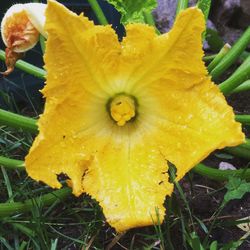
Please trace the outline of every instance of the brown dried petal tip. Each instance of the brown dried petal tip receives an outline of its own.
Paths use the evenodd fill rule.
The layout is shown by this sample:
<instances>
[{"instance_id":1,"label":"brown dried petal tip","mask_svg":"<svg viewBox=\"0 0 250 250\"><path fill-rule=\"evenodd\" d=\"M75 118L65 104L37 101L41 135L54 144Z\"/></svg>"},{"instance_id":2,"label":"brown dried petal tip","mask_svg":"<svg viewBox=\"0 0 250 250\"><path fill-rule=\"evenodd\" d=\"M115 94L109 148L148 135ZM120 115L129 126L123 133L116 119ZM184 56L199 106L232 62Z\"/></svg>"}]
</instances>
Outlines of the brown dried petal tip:
<instances>
[{"instance_id":1,"label":"brown dried petal tip","mask_svg":"<svg viewBox=\"0 0 250 250\"><path fill-rule=\"evenodd\" d=\"M6 71L2 72L0 72L3 76L7 76L12 72L13 72L15 65L17 61L18 60L22 58L23 58L23 57L25 53L21 52L19 53L15 52L11 49L10 48L6 48L5 51L6 56L5 63L7 68Z\"/></svg>"}]
</instances>

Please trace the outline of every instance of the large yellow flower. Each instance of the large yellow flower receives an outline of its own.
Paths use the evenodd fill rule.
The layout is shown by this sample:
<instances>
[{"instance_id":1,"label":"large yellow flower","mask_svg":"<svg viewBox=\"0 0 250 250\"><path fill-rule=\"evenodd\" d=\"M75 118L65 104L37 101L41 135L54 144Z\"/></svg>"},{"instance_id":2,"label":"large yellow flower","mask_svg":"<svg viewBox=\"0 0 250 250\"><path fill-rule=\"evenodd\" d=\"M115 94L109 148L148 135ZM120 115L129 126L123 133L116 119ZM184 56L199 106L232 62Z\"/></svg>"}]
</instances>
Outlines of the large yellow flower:
<instances>
[{"instance_id":1,"label":"large yellow flower","mask_svg":"<svg viewBox=\"0 0 250 250\"><path fill-rule=\"evenodd\" d=\"M46 29L48 36L45 57L46 69L48 73L46 87L42 90L46 100L45 110L39 121L39 133L25 161L28 174L36 180L44 182L54 188L60 188L61 184L57 179L57 174L64 173L69 177L75 196L86 192L99 202L108 221L118 232L134 227L149 225L156 221L156 209L162 222L165 212L163 204L166 195L171 195L174 186L169 182L167 160L177 167L177 180L215 149L239 144L245 141L240 124L234 121L234 114L217 87L212 83L202 60L203 55L201 37L204 27L204 18L200 10L193 8L188 9L179 15L172 30L167 34L157 36L153 28L144 24L131 24L126 27L126 36L121 43L111 26L96 26L84 16L78 16L55 1L49 1L46 14Z\"/></svg>"}]
</instances>

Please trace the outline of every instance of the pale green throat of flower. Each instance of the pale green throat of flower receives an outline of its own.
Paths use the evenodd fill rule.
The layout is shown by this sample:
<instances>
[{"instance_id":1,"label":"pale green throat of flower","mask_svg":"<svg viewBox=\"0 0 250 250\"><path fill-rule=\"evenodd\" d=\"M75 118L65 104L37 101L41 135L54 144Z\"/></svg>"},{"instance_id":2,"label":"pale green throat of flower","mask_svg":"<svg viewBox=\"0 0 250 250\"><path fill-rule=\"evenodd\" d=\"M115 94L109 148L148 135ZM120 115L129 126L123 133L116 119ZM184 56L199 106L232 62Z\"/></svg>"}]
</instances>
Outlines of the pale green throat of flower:
<instances>
[{"instance_id":1,"label":"pale green throat of flower","mask_svg":"<svg viewBox=\"0 0 250 250\"><path fill-rule=\"evenodd\" d=\"M124 94L119 94L113 98L108 106L109 111L112 118L117 124L119 126L123 126L128 122L132 120L136 115L136 103L134 97Z\"/></svg>"}]
</instances>

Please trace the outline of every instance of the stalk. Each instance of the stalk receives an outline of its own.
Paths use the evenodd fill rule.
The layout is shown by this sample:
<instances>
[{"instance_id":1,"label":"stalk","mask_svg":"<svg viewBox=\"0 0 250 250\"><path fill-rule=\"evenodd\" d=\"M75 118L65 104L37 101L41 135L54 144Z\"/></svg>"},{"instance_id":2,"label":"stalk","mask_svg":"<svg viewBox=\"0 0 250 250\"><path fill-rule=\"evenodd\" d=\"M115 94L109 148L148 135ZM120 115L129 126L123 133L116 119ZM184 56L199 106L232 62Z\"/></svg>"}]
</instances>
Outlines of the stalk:
<instances>
[{"instance_id":1,"label":"stalk","mask_svg":"<svg viewBox=\"0 0 250 250\"><path fill-rule=\"evenodd\" d=\"M226 43L219 52L214 58L208 66L207 68L210 73L218 64L219 64L223 57L227 54L231 47L230 45Z\"/></svg>"},{"instance_id":2,"label":"stalk","mask_svg":"<svg viewBox=\"0 0 250 250\"><path fill-rule=\"evenodd\" d=\"M250 89L250 80L248 80L244 82L240 85L231 91L231 95L233 93L239 93L245 91L249 91Z\"/></svg>"},{"instance_id":3,"label":"stalk","mask_svg":"<svg viewBox=\"0 0 250 250\"><path fill-rule=\"evenodd\" d=\"M188 6L188 2L190 1L186 0L178 0L177 4L176 13L176 18L180 12L181 11L187 8Z\"/></svg>"},{"instance_id":4,"label":"stalk","mask_svg":"<svg viewBox=\"0 0 250 250\"><path fill-rule=\"evenodd\" d=\"M156 32L158 35L161 34L160 32L156 27L155 23L154 18L151 12L145 11L143 13L144 15L145 23L149 24L149 25L154 27Z\"/></svg>"},{"instance_id":5,"label":"stalk","mask_svg":"<svg viewBox=\"0 0 250 250\"><path fill-rule=\"evenodd\" d=\"M250 125L250 115L236 115L235 118L235 120L241 123L246 125Z\"/></svg>"},{"instance_id":6,"label":"stalk","mask_svg":"<svg viewBox=\"0 0 250 250\"><path fill-rule=\"evenodd\" d=\"M23 202L2 203L0 203L0 217L4 217L13 215L19 213L28 212L26 211L31 211L35 203L37 203L41 205L42 206L48 206L52 204L57 201L60 201L68 197L71 193L71 189L69 188L62 188L64 189L57 190L48 194L42 195L42 196L31 199L29 199Z\"/></svg>"},{"instance_id":7,"label":"stalk","mask_svg":"<svg viewBox=\"0 0 250 250\"><path fill-rule=\"evenodd\" d=\"M22 60L18 60L16 63L15 67L23 71L40 79L45 80L46 76L46 71L45 71L42 69L33 65ZM0 50L0 60L5 61L5 52L2 50Z\"/></svg>"},{"instance_id":8,"label":"stalk","mask_svg":"<svg viewBox=\"0 0 250 250\"><path fill-rule=\"evenodd\" d=\"M250 78L250 56L248 56L248 57L239 67L229 78L220 84L219 83L219 87L223 94L227 95L231 93L234 89Z\"/></svg>"},{"instance_id":9,"label":"stalk","mask_svg":"<svg viewBox=\"0 0 250 250\"><path fill-rule=\"evenodd\" d=\"M239 145L241 146L233 147L228 147L223 149L223 151L224 151L230 154L240 157L245 159L250 160L250 151L249 149L244 147L245 146Z\"/></svg>"},{"instance_id":10,"label":"stalk","mask_svg":"<svg viewBox=\"0 0 250 250\"><path fill-rule=\"evenodd\" d=\"M45 38L41 35L40 34L39 40L41 49L43 54L45 53L45 49L46 47L45 42Z\"/></svg>"},{"instance_id":11,"label":"stalk","mask_svg":"<svg viewBox=\"0 0 250 250\"><path fill-rule=\"evenodd\" d=\"M216 67L211 71L211 75L213 79L213 80L217 80L219 76L227 70L237 59L243 52L246 48L250 42L250 27L249 27L238 40L230 50L224 57Z\"/></svg>"},{"instance_id":12,"label":"stalk","mask_svg":"<svg viewBox=\"0 0 250 250\"><path fill-rule=\"evenodd\" d=\"M20 128L24 130L29 132L36 133L38 132L37 121L35 119L12 113L13 112L9 112L2 109L0 109L0 124L5 125L19 129Z\"/></svg>"},{"instance_id":13,"label":"stalk","mask_svg":"<svg viewBox=\"0 0 250 250\"><path fill-rule=\"evenodd\" d=\"M105 25L109 24L108 23L108 22L99 4L97 0L88 0L89 3L97 18L100 24Z\"/></svg>"},{"instance_id":14,"label":"stalk","mask_svg":"<svg viewBox=\"0 0 250 250\"><path fill-rule=\"evenodd\" d=\"M206 62L212 61L217 55L218 54L213 54L215 55L211 55L205 56L203 57L203 61Z\"/></svg>"},{"instance_id":15,"label":"stalk","mask_svg":"<svg viewBox=\"0 0 250 250\"><path fill-rule=\"evenodd\" d=\"M206 177L210 179L221 181L226 181L231 176L239 177L243 179L250 180L250 169L246 169L230 170L221 170L210 167L207 166L201 163L199 164L198 164L191 170L194 172L201 175Z\"/></svg>"}]
</instances>

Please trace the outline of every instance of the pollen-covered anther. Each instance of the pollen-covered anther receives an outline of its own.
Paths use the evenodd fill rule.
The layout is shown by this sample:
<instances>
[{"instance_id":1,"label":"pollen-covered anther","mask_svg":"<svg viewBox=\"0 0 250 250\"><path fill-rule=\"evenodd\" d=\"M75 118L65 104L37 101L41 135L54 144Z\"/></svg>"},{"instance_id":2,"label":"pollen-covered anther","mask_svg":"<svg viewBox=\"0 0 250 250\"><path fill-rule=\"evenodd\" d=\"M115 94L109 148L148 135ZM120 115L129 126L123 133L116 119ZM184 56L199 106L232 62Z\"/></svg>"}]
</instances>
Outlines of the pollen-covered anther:
<instances>
[{"instance_id":1,"label":"pollen-covered anther","mask_svg":"<svg viewBox=\"0 0 250 250\"><path fill-rule=\"evenodd\" d=\"M116 122L118 126L123 126L134 117L135 117L136 113L135 101L134 98L129 96L125 95L122 94L115 97L112 101L110 105L110 112L111 116Z\"/></svg>"}]
</instances>

